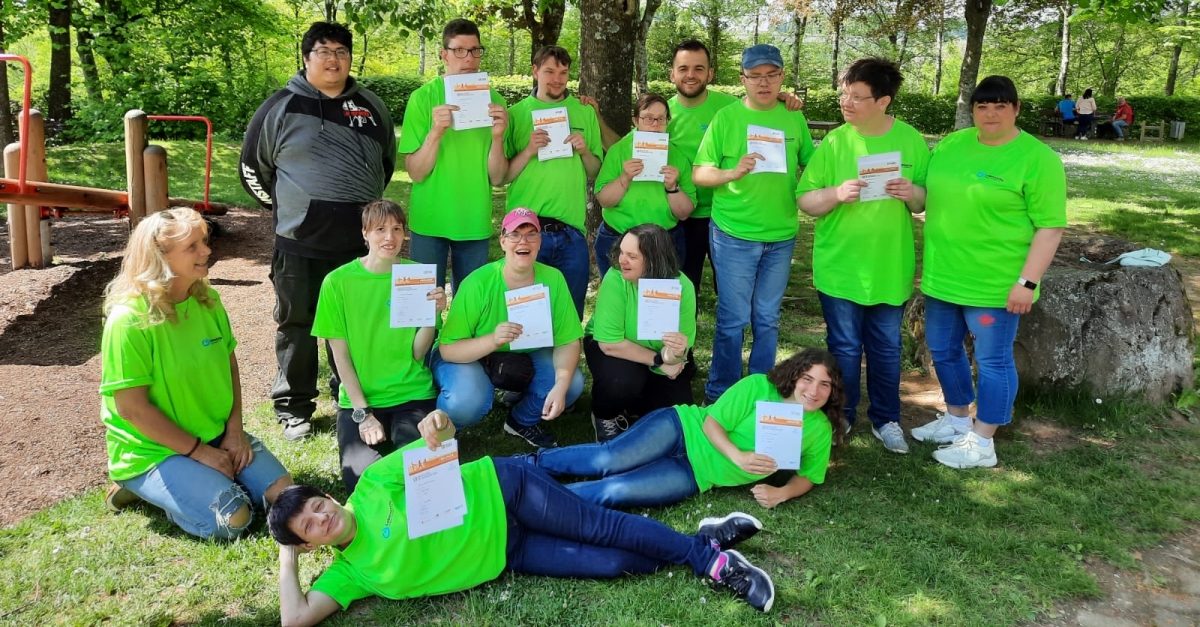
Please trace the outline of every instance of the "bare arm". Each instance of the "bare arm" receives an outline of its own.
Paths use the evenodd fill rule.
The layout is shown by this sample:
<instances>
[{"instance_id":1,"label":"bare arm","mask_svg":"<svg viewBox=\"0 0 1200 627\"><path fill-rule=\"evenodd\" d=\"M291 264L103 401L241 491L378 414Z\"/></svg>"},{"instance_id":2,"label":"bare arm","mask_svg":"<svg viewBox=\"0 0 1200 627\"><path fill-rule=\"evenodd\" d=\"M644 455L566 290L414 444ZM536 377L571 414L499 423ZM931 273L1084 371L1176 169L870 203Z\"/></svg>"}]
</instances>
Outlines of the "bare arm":
<instances>
[{"instance_id":1,"label":"bare arm","mask_svg":"<svg viewBox=\"0 0 1200 627\"><path fill-rule=\"evenodd\" d=\"M369 406L349 350L346 339L326 338L330 344L340 380L354 407L359 408L365 408Z\"/></svg>"},{"instance_id":2,"label":"bare arm","mask_svg":"<svg viewBox=\"0 0 1200 627\"><path fill-rule=\"evenodd\" d=\"M530 141L523 150L517 153L509 160L507 170L503 179L503 184L509 184L519 177L531 160L535 159L539 148L548 145L549 141L549 136L547 132L543 130L539 130L532 133Z\"/></svg>"},{"instance_id":3,"label":"bare arm","mask_svg":"<svg viewBox=\"0 0 1200 627\"><path fill-rule=\"evenodd\" d=\"M765 484L759 484L752 488L752 493L760 505L769 509L789 500L804 495L815 486L807 477L797 474L792 476L784 486L778 488Z\"/></svg>"},{"instance_id":4,"label":"bare arm","mask_svg":"<svg viewBox=\"0 0 1200 627\"><path fill-rule=\"evenodd\" d=\"M749 174L754 167L757 160L764 160L763 156L756 153L749 153L741 158L734 168L726 170L721 169L715 166L707 166L697 165L693 167L693 183L699 187L717 187L740 179Z\"/></svg>"},{"instance_id":5,"label":"bare arm","mask_svg":"<svg viewBox=\"0 0 1200 627\"><path fill-rule=\"evenodd\" d=\"M301 589L298 577L298 556L301 548L294 546L280 546L280 572L279 583L281 624L285 627L308 627L317 624L340 609L340 603L322 592L311 591L306 595Z\"/></svg>"},{"instance_id":6,"label":"bare arm","mask_svg":"<svg viewBox=\"0 0 1200 627\"><path fill-rule=\"evenodd\" d=\"M418 151L405 155L405 167L414 183L422 182L432 171L436 164L442 138L451 125L451 112L459 108L453 105L440 105L432 109L432 124L429 132Z\"/></svg>"},{"instance_id":7,"label":"bare arm","mask_svg":"<svg viewBox=\"0 0 1200 627\"><path fill-rule=\"evenodd\" d=\"M542 413L542 420L552 420L558 417L566 408L566 394L577 369L580 356L579 342L577 340L572 342L554 347L552 354L555 381L553 386L547 394Z\"/></svg>"},{"instance_id":8,"label":"bare arm","mask_svg":"<svg viewBox=\"0 0 1200 627\"><path fill-rule=\"evenodd\" d=\"M736 447L729 438L725 428L710 415L706 415L702 428L706 437L715 448L745 471L752 474L767 475L775 471L777 467L776 462L769 456L757 454L752 451L742 451Z\"/></svg>"},{"instance_id":9,"label":"bare arm","mask_svg":"<svg viewBox=\"0 0 1200 627\"><path fill-rule=\"evenodd\" d=\"M609 208L617 206L624 197L628 190L632 182L632 177L636 175L623 171L620 176L606 184L599 190L595 194L596 199L602 208ZM639 162L636 168L640 171L641 167L640 160L631 160ZM627 168L632 166L626 165Z\"/></svg>"},{"instance_id":10,"label":"bare arm","mask_svg":"<svg viewBox=\"0 0 1200 627\"><path fill-rule=\"evenodd\" d=\"M213 447L202 442L197 446L197 437L186 432L149 401L147 385L114 391L114 401L119 415L152 441L168 448L180 455L187 455L190 450L192 459L204 464L232 479L235 473L234 464L225 451Z\"/></svg>"},{"instance_id":11,"label":"bare arm","mask_svg":"<svg viewBox=\"0 0 1200 627\"><path fill-rule=\"evenodd\" d=\"M1039 228L1035 233L1024 265L1020 277L1036 283L1040 282L1046 270L1052 262L1063 233L1064 228ZM1005 307L1009 312L1019 314L1028 313L1032 307L1034 291L1014 282Z\"/></svg>"},{"instance_id":12,"label":"bare arm","mask_svg":"<svg viewBox=\"0 0 1200 627\"><path fill-rule=\"evenodd\" d=\"M504 144L504 139L509 120L507 111L503 105L492 102L489 106L489 114L493 117L492 140L488 155L487 167L491 185L496 186L502 185L507 174L509 163L505 153Z\"/></svg>"}]
</instances>

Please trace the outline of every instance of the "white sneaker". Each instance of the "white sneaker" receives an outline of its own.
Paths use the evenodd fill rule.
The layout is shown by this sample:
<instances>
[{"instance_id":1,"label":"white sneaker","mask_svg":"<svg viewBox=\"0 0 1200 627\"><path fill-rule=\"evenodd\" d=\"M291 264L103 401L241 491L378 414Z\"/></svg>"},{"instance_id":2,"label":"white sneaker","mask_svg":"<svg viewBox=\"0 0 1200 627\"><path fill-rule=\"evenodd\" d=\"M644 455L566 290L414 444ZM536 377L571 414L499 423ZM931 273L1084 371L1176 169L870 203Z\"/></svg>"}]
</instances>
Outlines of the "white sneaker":
<instances>
[{"instance_id":1,"label":"white sneaker","mask_svg":"<svg viewBox=\"0 0 1200 627\"><path fill-rule=\"evenodd\" d=\"M970 426L959 426L955 425L952 417L947 413L939 413L936 419L922 426L911 429L910 434L916 441L930 441L938 443L949 443L970 431Z\"/></svg>"},{"instance_id":2,"label":"white sneaker","mask_svg":"<svg viewBox=\"0 0 1200 627\"><path fill-rule=\"evenodd\" d=\"M889 422L879 429L872 428L873 435L882 442L886 449L892 452L903 454L908 454L909 448L904 438L903 431L898 422Z\"/></svg>"},{"instance_id":3,"label":"white sneaker","mask_svg":"<svg viewBox=\"0 0 1200 627\"><path fill-rule=\"evenodd\" d=\"M952 468L963 469L979 467L992 467L996 465L997 461L994 444L982 445L979 436L972 431L948 444L944 445L933 452L933 458L940 463Z\"/></svg>"}]
</instances>

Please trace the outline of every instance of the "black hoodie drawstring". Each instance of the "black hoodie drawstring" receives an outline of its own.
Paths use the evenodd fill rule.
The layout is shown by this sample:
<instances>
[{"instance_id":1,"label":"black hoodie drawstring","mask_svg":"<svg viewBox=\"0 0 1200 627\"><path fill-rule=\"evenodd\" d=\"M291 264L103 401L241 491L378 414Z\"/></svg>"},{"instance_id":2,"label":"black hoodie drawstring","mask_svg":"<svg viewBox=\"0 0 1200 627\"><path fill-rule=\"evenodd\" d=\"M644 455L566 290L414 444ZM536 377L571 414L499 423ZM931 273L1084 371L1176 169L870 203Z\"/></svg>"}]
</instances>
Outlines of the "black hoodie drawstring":
<instances>
[{"instance_id":1,"label":"black hoodie drawstring","mask_svg":"<svg viewBox=\"0 0 1200 627\"><path fill-rule=\"evenodd\" d=\"M323 103L324 98L318 95L319 116L321 121L321 131L325 130L324 129Z\"/></svg>"}]
</instances>

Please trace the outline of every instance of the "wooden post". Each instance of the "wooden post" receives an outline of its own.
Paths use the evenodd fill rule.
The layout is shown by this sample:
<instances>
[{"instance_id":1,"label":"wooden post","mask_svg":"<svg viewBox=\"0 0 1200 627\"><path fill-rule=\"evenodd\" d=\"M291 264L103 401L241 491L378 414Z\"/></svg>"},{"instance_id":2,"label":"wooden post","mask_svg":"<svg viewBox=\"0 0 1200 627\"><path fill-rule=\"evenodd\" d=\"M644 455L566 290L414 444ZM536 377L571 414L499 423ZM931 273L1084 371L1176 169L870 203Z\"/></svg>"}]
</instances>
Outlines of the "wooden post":
<instances>
[{"instance_id":1,"label":"wooden post","mask_svg":"<svg viewBox=\"0 0 1200 627\"><path fill-rule=\"evenodd\" d=\"M146 214L146 199L144 158L143 154L147 144L147 133L148 119L143 111L134 109L127 112L124 117L126 150L127 184L130 224L132 230Z\"/></svg>"},{"instance_id":2,"label":"wooden post","mask_svg":"<svg viewBox=\"0 0 1200 627\"><path fill-rule=\"evenodd\" d=\"M40 111L31 108L28 129L20 128L19 133L28 133L27 182L46 182L48 178L47 173L44 126L44 119ZM25 205L27 251L30 267L39 268L49 265L50 260L44 258L44 248L41 241L41 207L37 205Z\"/></svg>"},{"instance_id":3,"label":"wooden post","mask_svg":"<svg viewBox=\"0 0 1200 627\"><path fill-rule=\"evenodd\" d=\"M8 204L8 213L11 261L13 270L20 269L28 265L27 242L25 236L25 208L23 204ZM20 144L14 142L4 148L4 177L15 180L18 178Z\"/></svg>"},{"instance_id":4,"label":"wooden post","mask_svg":"<svg viewBox=\"0 0 1200 627\"><path fill-rule=\"evenodd\" d=\"M157 145L149 145L143 151L145 190L145 207L146 215L169 208L167 160L167 153L164 147Z\"/></svg>"}]
</instances>

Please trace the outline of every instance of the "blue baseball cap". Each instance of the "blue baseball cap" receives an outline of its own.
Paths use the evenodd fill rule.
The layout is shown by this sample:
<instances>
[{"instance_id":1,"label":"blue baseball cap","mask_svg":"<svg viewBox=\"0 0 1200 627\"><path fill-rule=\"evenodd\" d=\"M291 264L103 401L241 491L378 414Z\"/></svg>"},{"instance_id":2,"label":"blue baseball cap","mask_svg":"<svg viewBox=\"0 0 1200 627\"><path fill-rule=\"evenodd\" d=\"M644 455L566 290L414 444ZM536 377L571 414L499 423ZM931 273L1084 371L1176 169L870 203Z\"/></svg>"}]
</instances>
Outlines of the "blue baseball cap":
<instances>
[{"instance_id":1,"label":"blue baseball cap","mask_svg":"<svg viewBox=\"0 0 1200 627\"><path fill-rule=\"evenodd\" d=\"M766 44L758 44L745 49L742 56L742 61L741 65L743 70L749 70L758 66L767 64L775 66L782 69L785 66L779 49L774 46Z\"/></svg>"}]
</instances>

